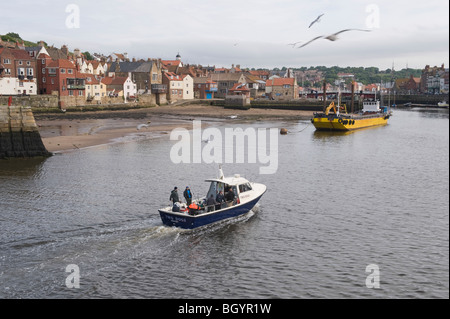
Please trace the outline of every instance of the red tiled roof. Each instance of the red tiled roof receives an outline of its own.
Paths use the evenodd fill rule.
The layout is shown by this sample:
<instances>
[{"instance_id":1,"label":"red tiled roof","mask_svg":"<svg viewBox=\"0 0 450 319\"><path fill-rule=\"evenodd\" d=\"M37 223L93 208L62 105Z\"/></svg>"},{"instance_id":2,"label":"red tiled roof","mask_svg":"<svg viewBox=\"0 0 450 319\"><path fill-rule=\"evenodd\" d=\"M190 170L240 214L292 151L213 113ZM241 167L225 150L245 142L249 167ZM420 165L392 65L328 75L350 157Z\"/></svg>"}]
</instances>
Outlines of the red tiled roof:
<instances>
[{"instance_id":1,"label":"red tiled roof","mask_svg":"<svg viewBox=\"0 0 450 319\"><path fill-rule=\"evenodd\" d=\"M59 59L57 60L52 60L47 67L50 68L63 68L72 69L76 69L76 68L75 64L71 61L63 59Z\"/></svg>"},{"instance_id":2,"label":"red tiled roof","mask_svg":"<svg viewBox=\"0 0 450 319\"><path fill-rule=\"evenodd\" d=\"M268 87L275 86L291 85L294 86L295 84L295 79L293 78L275 78L272 80L267 80L266 82L266 86L270 86Z\"/></svg>"},{"instance_id":3,"label":"red tiled roof","mask_svg":"<svg viewBox=\"0 0 450 319\"><path fill-rule=\"evenodd\" d=\"M181 81L184 79L180 76L179 76L176 74L172 72L166 72L165 71L164 76L171 81Z\"/></svg>"},{"instance_id":4,"label":"red tiled roof","mask_svg":"<svg viewBox=\"0 0 450 319\"><path fill-rule=\"evenodd\" d=\"M106 85L125 85L123 84L127 81L128 77L107 77L102 79L102 83Z\"/></svg>"},{"instance_id":5,"label":"red tiled roof","mask_svg":"<svg viewBox=\"0 0 450 319\"><path fill-rule=\"evenodd\" d=\"M11 52L16 60L32 60L32 59L27 51L18 49L12 49Z\"/></svg>"},{"instance_id":6,"label":"red tiled roof","mask_svg":"<svg viewBox=\"0 0 450 319\"><path fill-rule=\"evenodd\" d=\"M229 90L232 91L251 91L247 88L246 84L238 83L237 83Z\"/></svg>"},{"instance_id":7,"label":"red tiled roof","mask_svg":"<svg viewBox=\"0 0 450 319\"><path fill-rule=\"evenodd\" d=\"M164 60L160 61L166 66L176 66L180 65L181 61L177 60Z\"/></svg>"}]
</instances>

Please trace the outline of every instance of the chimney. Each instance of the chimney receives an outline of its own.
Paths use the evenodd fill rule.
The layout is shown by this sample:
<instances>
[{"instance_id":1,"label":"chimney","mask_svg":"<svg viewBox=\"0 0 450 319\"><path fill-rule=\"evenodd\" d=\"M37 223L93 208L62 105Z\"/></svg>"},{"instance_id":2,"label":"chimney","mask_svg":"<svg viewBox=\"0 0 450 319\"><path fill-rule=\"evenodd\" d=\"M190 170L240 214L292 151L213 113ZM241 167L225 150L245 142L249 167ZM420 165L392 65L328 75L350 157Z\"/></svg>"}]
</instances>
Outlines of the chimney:
<instances>
[{"instance_id":1,"label":"chimney","mask_svg":"<svg viewBox=\"0 0 450 319\"><path fill-rule=\"evenodd\" d=\"M68 56L69 52L68 47L65 45L64 44L61 48L62 53L67 56Z\"/></svg>"}]
</instances>

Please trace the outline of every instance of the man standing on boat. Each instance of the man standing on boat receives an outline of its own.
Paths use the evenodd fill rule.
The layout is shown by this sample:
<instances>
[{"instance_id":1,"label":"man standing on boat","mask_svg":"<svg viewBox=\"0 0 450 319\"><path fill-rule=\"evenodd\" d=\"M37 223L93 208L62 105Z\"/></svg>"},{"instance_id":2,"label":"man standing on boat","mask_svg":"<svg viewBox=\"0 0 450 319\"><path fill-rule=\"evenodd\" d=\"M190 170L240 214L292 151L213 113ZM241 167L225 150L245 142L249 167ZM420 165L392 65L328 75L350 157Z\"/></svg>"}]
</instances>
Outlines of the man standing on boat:
<instances>
[{"instance_id":1,"label":"man standing on boat","mask_svg":"<svg viewBox=\"0 0 450 319\"><path fill-rule=\"evenodd\" d=\"M189 187L187 186L183 194L188 206L192 203L192 193Z\"/></svg>"},{"instance_id":2,"label":"man standing on boat","mask_svg":"<svg viewBox=\"0 0 450 319\"><path fill-rule=\"evenodd\" d=\"M170 199L174 204L178 202L179 202L178 188L176 186L173 191L171 193L169 201Z\"/></svg>"}]
</instances>

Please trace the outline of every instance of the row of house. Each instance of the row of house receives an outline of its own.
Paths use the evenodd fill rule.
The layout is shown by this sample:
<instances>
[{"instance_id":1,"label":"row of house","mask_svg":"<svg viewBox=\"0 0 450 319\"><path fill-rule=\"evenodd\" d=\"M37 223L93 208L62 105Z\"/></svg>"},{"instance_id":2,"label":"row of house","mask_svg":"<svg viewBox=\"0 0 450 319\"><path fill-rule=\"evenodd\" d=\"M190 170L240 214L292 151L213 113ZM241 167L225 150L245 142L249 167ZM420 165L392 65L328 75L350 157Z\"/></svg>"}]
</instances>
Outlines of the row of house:
<instances>
[{"instance_id":1,"label":"row of house","mask_svg":"<svg viewBox=\"0 0 450 319\"><path fill-rule=\"evenodd\" d=\"M109 98L121 98L126 102L133 101L143 95L153 95L157 104L173 103L179 100L225 98L231 95L244 95L250 98L268 98L274 100L294 100L301 96L303 89L297 82L300 75L304 81L317 82L323 79L323 73L312 70L294 73L291 69L277 70L242 70L240 65L234 65L230 68L219 68L207 66L184 64L179 53L174 60L151 59L143 60L129 59L127 53L121 54L115 53L107 57L96 55L93 60L88 60L78 48L71 53L66 45L60 48L48 47L41 43L35 47L26 47L22 44L4 46L0 46L0 95L22 95L53 94L63 98L75 97L90 103L102 103ZM448 92L448 70L444 66L431 68L427 65L421 78L398 79L395 84L397 92L425 92L429 93ZM376 84L366 86L355 81L355 91L380 91L380 86ZM352 74L339 74L340 80L353 79ZM326 89L331 91L331 85Z\"/></svg>"}]
</instances>

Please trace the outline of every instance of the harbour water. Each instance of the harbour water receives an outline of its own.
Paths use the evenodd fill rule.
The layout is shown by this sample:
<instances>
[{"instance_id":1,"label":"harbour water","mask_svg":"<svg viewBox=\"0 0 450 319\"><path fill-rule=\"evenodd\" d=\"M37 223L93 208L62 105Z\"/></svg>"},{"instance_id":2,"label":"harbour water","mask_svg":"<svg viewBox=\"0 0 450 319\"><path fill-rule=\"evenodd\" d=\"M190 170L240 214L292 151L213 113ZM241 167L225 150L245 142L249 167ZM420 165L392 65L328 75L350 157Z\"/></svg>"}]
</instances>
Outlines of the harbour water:
<instances>
[{"instance_id":1,"label":"harbour water","mask_svg":"<svg viewBox=\"0 0 450 319\"><path fill-rule=\"evenodd\" d=\"M218 164L173 164L169 153L175 143L168 135L149 140L108 145L60 154L44 160L0 161L0 298L285 298L449 298L449 110L414 109L396 111L387 126L358 131L350 134L318 133L308 121L263 122L214 122L221 131L228 127L286 128L292 133L278 136L278 169L275 174L259 175L260 164L225 164L225 175L239 173L253 181L267 184L268 191L254 210L243 217L193 231L163 227L157 209L167 204L173 186L192 188L195 197L204 195L209 185L203 180L217 176ZM379 266L379 288L367 288L367 265ZM70 264L79 268L79 287L69 288L66 279L72 274L65 271Z\"/></svg>"}]
</instances>

